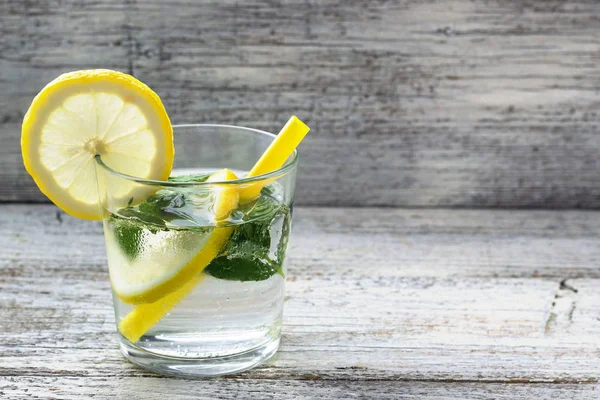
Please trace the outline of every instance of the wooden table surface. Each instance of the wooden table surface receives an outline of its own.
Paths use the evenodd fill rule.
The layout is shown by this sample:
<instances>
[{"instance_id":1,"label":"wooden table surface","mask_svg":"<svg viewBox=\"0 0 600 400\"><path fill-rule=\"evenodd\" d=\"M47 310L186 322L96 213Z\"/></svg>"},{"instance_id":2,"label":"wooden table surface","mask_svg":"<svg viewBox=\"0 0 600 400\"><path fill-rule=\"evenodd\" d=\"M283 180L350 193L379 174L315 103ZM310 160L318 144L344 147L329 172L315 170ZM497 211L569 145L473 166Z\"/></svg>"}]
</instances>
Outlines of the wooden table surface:
<instances>
[{"instance_id":1,"label":"wooden table surface","mask_svg":"<svg viewBox=\"0 0 600 400\"><path fill-rule=\"evenodd\" d=\"M236 376L197 381L158 377L127 362L118 351L101 224L73 219L50 205L0 205L0 398L116 398L139 399L352 398L579 398L600 398L600 212L583 211L538 211L353 208L297 208L288 258L289 267L282 345L276 356L264 365Z\"/></svg>"}]
</instances>

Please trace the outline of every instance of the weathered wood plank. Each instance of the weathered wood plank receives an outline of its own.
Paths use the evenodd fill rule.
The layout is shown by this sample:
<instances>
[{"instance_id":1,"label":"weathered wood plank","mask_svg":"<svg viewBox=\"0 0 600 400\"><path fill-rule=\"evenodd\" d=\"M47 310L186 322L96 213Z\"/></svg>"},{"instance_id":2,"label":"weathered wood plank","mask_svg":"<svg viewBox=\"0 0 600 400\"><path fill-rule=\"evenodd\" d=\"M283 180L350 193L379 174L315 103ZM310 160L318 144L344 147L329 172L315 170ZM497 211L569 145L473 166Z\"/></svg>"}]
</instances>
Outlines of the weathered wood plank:
<instances>
[{"instance_id":1,"label":"weathered wood plank","mask_svg":"<svg viewBox=\"0 0 600 400\"><path fill-rule=\"evenodd\" d=\"M208 122L240 124L275 131L293 112L307 120L314 130L304 145L299 178L298 204L327 205L365 205L590 208L600 207L599 107L600 71L597 67L600 44L597 33L600 5L594 0L564 1L378 1L219 1L193 2L182 0L132 2L115 0L98 3L29 1L0 3L0 135L0 200L38 201L43 199L23 170L18 142L20 121L33 95L49 80L64 70L104 66L131 72L158 90L175 122Z\"/></svg>"},{"instance_id":2,"label":"weathered wood plank","mask_svg":"<svg viewBox=\"0 0 600 400\"><path fill-rule=\"evenodd\" d=\"M392 381L365 381L361 382L318 380L307 378L302 380L223 379L199 381L180 380L150 377L38 377L20 376L0 380L0 395L4 395L11 399L50 398L72 399L89 398L93 396L109 399L160 399L169 398L187 400L244 399L296 399L300 400L317 399L331 400L354 399L433 399L442 400L469 399L487 399L528 400L532 399L547 400L561 399L586 400L596 398L600 390L600 386L593 384L538 384L534 385L516 384L416 382Z\"/></svg>"},{"instance_id":3,"label":"weathered wood plank","mask_svg":"<svg viewBox=\"0 0 600 400\"><path fill-rule=\"evenodd\" d=\"M25 398L27 388L40 396L84 397L93 391L102 397L136 398L142 387L159 398L165 393L212 398L230 398L259 392L266 397L395 398L484 398L492 393L497 398L588 398L596 392L600 367L600 280L598 273L600 213L577 211L514 211L297 208L290 252L282 350L267 364L239 376L203 382L189 382L159 378L125 362L117 349L111 301L100 225L67 217L50 205L5 205L0 208L0 391L12 398Z\"/></svg>"}]
</instances>

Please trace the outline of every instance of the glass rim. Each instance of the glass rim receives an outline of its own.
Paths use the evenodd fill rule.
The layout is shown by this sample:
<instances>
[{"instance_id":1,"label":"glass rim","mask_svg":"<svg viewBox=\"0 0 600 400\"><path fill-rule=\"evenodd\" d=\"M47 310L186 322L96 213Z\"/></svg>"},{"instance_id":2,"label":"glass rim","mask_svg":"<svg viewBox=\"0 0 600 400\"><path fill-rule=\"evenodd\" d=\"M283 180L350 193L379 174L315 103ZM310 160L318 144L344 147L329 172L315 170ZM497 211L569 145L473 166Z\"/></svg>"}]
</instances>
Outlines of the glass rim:
<instances>
[{"instance_id":1,"label":"glass rim","mask_svg":"<svg viewBox=\"0 0 600 400\"><path fill-rule=\"evenodd\" d=\"M297 148L293 151L291 161L286 161L283 166L271 172L248 178L239 178L234 180L203 182L176 182L150 179L138 177L120 172L105 164L100 154L96 154L94 158L97 164L110 173L121 178L138 183L152 185L175 187L190 187L218 185L236 185L256 182L279 177L287 173L297 165L299 156ZM176 124L171 126L174 130L177 128L235 128L233 129L269 136L274 140L277 136L275 134L257 129L246 127L233 125L219 124Z\"/></svg>"}]
</instances>

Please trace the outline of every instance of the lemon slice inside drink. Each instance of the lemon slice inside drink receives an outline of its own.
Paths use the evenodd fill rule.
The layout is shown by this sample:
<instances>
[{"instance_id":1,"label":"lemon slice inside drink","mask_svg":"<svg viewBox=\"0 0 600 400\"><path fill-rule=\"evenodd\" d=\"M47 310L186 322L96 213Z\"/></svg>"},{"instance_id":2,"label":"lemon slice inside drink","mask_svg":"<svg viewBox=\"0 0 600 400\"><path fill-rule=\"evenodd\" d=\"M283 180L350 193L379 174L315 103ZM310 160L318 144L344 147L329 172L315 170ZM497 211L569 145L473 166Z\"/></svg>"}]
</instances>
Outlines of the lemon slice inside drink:
<instances>
[{"instance_id":1,"label":"lemon slice inside drink","mask_svg":"<svg viewBox=\"0 0 600 400\"><path fill-rule=\"evenodd\" d=\"M128 258L119 245L115 231L106 219L105 224L106 245L110 268L110 276L114 292L124 303L135 304L152 303L179 289L200 274L204 269L220 251L234 229L226 226L198 231L187 229L172 229L154 232L145 229L141 230L141 249L138 255L133 259ZM214 212L217 226L224 224L231 211L237 208L239 197L235 188L224 185L216 185L211 189L215 192L214 199ZM219 182L236 179L236 175L227 168L211 174L207 182ZM133 222L124 219L116 223L128 224Z\"/></svg>"},{"instance_id":2,"label":"lemon slice inside drink","mask_svg":"<svg viewBox=\"0 0 600 400\"><path fill-rule=\"evenodd\" d=\"M23 160L26 168L44 194L53 202L67 213L79 218L98 220L102 217L97 185L95 155L99 154L107 165L123 173L142 178L164 180L168 178L172 168L174 153L172 128L166 111L159 97L146 85L129 75L109 70L84 70L64 74L48 84L35 98L24 118L21 143ZM116 190L125 198L133 188L125 187Z\"/></svg>"}]
</instances>

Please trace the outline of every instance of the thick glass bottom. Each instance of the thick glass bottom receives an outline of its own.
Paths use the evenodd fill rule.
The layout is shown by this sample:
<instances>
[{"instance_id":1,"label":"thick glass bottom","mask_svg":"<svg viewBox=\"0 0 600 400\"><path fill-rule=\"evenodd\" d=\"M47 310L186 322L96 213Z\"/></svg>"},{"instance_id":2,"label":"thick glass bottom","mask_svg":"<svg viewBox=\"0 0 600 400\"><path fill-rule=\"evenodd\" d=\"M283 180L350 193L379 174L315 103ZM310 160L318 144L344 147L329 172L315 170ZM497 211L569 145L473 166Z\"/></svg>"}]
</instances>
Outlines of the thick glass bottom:
<instances>
[{"instance_id":1,"label":"thick glass bottom","mask_svg":"<svg viewBox=\"0 0 600 400\"><path fill-rule=\"evenodd\" d=\"M252 368L267 360L275 354L279 346L280 341L279 337L264 343L258 347L240 353L223 356L199 358L177 357L171 357L162 355L137 347L121 337L120 342L120 348L125 357L133 363L153 372L163 375L192 378L198 378L225 375L241 372Z\"/></svg>"}]
</instances>

